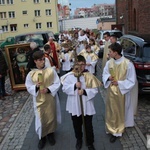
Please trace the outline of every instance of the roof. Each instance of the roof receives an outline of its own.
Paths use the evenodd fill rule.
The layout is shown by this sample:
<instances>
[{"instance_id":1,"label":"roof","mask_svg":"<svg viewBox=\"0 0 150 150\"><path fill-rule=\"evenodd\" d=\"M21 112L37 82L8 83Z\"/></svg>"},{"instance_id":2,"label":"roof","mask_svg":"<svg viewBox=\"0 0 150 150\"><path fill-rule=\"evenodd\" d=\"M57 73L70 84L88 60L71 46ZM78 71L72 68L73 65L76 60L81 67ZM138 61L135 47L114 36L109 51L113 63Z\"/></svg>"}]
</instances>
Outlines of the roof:
<instances>
[{"instance_id":1,"label":"roof","mask_svg":"<svg viewBox=\"0 0 150 150\"><path fill-rule=\"evenodd\" d=\"M49 32L54 33L51 31L40 31L36 32L32 32L21 34L15 36L15 37L20 36L22 36L30 34L39 34L43 33L41 34L46 33L51 33Z\"/></svg>"},{"instance_id":2,"label":"roof","mask_svg":"<svg viewBox=\"0 0 150 150\"><path fill-rule=\"evenodd\" d=\"M126 34L127 35L123 35L120 39L125 38L127 38L138 44L140 46L141 46L147 43L144 39L137 36Z\"/></svg>"}]
</instances>

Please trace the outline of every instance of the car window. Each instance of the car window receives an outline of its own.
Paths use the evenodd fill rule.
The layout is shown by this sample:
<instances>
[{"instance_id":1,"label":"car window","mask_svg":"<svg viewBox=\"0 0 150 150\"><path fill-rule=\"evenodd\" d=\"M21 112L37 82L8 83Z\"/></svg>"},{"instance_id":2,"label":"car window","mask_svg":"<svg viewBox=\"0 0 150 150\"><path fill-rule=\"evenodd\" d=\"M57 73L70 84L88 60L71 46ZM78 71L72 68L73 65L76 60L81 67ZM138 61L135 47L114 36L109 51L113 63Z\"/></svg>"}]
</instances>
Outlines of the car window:
<instances>
[{"instance_id":1,"label":"car window","mask_svg":"<svg viewBox=\"0 0 150 150\"><path fill-rule=\"evenodd\" d=\"M147 45L143 47L143 57L147 57L150 58L150 45Z\"/></svg>"},{"instance_id":2,"label":"car window","mask_svg":"<svg viewBox=\"0 0 150 150\"><path fill-rule=\"evenodd\" d=\"M35 42L37 43L39 47L43 47L43 39L44 41L42 34L29 34L25 35L17 36L16 39L17 43L22 43Z\"/></svg>"},{"instance_id":3,"label":"car window","mask_svg":"<svg viewBox=\"0 0 150 150\"><path fill-rule=\"evenodd\" d=\"M114 35L118 38L119 38L123 35L122 34L121 32L110 32L110 35Z\"/></svg>"},{"instance_id":4,"label":"car window","mask_svg":"<svg viewBox=\"0 0 150 150\"><path fill-rule=\"evenodd\" d=\"M123 49L123 53L127 53L131 55L135 55L136 53L136 44L133 42L127 39L123 39L122 38L121 43Z\"/></svg>"},{"instance_id":5,"label":"car window","mask_svg":"<svg viewBox=\"0 0 150 150\"><path fill-rule=\"evenodd\" d=\"M12 37L8 37L7 42L11 42L12 41Z\"/></svg>"},{"instance_id":6,"label":"car window","mask_svg":"<svg viewBox=\"0 0 150 150\"><path fill-rule=\"evenodd\" d=\"M52 32L48 32L48 36L50 37L54 37L54 34Z\"/></svg>"}]
</instances>

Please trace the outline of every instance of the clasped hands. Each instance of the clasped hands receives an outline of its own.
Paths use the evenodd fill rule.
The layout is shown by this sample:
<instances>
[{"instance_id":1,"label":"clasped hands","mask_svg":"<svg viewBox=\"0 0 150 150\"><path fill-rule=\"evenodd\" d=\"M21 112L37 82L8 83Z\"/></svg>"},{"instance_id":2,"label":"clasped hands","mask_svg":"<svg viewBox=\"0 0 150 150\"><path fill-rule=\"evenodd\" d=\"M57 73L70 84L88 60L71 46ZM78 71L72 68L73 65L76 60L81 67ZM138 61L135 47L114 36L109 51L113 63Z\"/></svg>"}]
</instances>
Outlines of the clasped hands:
<instances>
[{"instance_id":1,"label":"clasped hands","mask_svg":"<svg viewBox=\"0 0 150 150\"><path fill-rule=\"evenodd\" d=\"M79 95L83 95L84 93L84 89L81 89L81 82L78 82L75 84L77 89L78 89L78 93Z\"/></svg>"},{"instance_id":2,"label":"clasped hands","mask_svg":"<svg viewBox=\"0 0 150 150\"><path fill-rule=\"evenodd\" d=\"M109 79L110 82L111 80L111 84L117 86L118 86L118 80L117 82L113 76L110 76Z\"/></svg>"},{"instance_id":3,"label":"clasped hands","mask_svg":"<svg viewBox=\"0 0 150 150\"><path fill-rule=\"evenodd\" d=\"M40 88L41 84L42 86L42 82L38 82L36 85L36 87L40 90L38 91L42 94L44 94L48 93L48 88L45 88L45 87L41 89Z\"/></svg>"}]
</instances>

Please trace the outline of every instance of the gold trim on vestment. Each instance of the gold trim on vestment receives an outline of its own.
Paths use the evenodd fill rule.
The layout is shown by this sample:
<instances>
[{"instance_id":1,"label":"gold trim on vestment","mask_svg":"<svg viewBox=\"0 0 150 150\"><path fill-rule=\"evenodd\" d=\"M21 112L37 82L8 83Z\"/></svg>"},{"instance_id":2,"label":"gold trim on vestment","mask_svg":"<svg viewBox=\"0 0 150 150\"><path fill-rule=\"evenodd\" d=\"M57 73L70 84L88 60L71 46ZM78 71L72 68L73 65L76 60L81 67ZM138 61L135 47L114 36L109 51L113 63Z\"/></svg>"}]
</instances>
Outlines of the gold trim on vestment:
<instances>
[{"instance_id":1,"label":"gold trim on vestment","mask_svg":"<svg viewBox=\"0 0 150 150\"><path fill-rule=\"evenodd\" d=\"M46 135L55 131L56 127L56 111L55 100L53 96L50 93L42 94L39 92L37 97L36 98L36 105L39 116L41 122L42 128L42 137L46 136ZM52 69L51 68L47 68L42 70L38 70L36 69L31 71L30 73L33 83L35 83L35 85L38 81L38 75L40 72L43 76L43 86L47 88L48 87L53 84L54 78L54 74Z\"/></svg>"},{"instance_id":2,"label":"gold trim on vestment","mask_svg":"<svg viewBox=\"0 0 150 150\"><path fill-rule=\"evenodd\" d=\"M73 59L73 52L72 51L68 51L67 54L69 55L69 59ZM62 58L60 59L65 59L65 54L67 53L62 52L60 56Z\"/></svg>"},{"instance_id":3,"label":"gold trim on vestment","mask_svg":"<svg viewBox=\"0 0 150 150\"><path fill-rule=\"evenodd\" d=\"M98 56L93 52L90 53L86 52L81 54L86 60L88 56L90 56L92 61L94 61L98 60Z\"/></svg>"},{"instance_id":4,"label":"gold trim on vestment","mask_svg":"<svg viewBox=\"0 0 150 150\"><path fill-rule=\"evenodd\" d=\"M109 133L114 134L118 133L122 133L124 132L125 124L125 95L122 95L118 87L119 86L111 85L110 85L107 90L106 103L106 118L105 123L106 121L106 127ZM125 80L127 71L128 63L129 65L129 61L128 59L124 59L120 64L115 64L115 60L113 59L111 59L108 66L109 67L109 71L112 71L112 69L114 73L114 77L116 81L120 80L121 81Z\"/></svg>"},{"instance_id":5,"label":"gold trim on vestment","mask_svg":"<svg viewBox=\"0 0 150 150\"><path fill-rule=\"evenodd\" d=\"M97 88L101 86L101 82L92 74L88 72L84 72L83 75L85 79L86 88Z\"/></svg>"}]
</instances>

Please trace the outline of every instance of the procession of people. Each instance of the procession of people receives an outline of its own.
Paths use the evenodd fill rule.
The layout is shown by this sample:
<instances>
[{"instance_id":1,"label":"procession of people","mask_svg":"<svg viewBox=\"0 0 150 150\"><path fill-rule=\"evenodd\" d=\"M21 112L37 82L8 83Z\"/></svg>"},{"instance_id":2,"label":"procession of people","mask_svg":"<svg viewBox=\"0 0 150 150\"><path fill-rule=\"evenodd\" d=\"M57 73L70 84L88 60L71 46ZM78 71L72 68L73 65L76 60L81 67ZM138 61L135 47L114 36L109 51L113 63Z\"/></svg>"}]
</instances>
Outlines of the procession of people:
<instances>
[{"instance_id":1,"label":"procession of people","mask_svg":"<svg viewBox=\"0 0 150 150\"><path fill-rule=\"evenodd\" d=\"M128 59L123 56L122 47L117 41L110 41L110 34L108 33L104 34L106 42L104 48L103 60L101 66L103 72L101 82L96 76L100 76L96 71L96 66L99 58L98 54L101 50L96 38L98 38L92 31L80 29L69 32L65 31L60 33L58 41L50 37L43 50L35 51L32 55L32 60L34 63L34 68L28 68L31 70L27 75L25 84L28 92L33 96L33 101L35 116L36 133L38 134L39 139L38 148L41 149L45 146L47 136L50 145L55 145L56 142L55 137L55 131L58 123L62 123L61 116L61 107L59 101L59 96L58 92L62 84L62 91L67 95L66 106L66 110L70 114L76 139L75 149L79 150L82 148L83 140L83 136L88 149L89 150L95 150L94 143L94 135L92 121L93 116L96 112L94 106L94 99L98 92L99 86L104 86L106 89L106 100L105 118L106 134L111 134L110 141L111 143L115 142L118 137L121 137L124 132L126 127L134 127L134 117L137 105L137 100L131 92L134 89L137 82L134 65ZM138 92L136 89L134 92Z\"/></svg>"}]
</instances>

